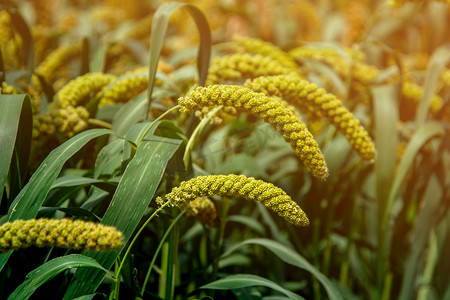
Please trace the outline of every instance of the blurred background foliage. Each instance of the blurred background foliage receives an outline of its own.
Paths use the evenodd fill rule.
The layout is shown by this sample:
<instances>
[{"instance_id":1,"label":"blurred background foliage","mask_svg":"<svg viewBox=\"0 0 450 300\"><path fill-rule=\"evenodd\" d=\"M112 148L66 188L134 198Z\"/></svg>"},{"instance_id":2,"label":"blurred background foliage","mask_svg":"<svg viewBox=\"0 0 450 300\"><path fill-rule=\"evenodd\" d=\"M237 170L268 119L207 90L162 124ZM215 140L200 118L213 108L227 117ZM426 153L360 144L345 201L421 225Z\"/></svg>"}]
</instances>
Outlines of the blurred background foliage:
<instances>
[{"instance_id":1,"label":"blurred background foliage","mask_svg":"<svg viewBox=\"0 0 450 300\"><path fill-rule=\"evenodd\" d=\"M263 39L295 62L295 72L339 98L369 132L378 152L374 162L362 161L335 127L311 114L301 115L323 152L330 174L324 182L308 173L289 146L269 125L249 114L220 114L210 122L202 122L195 116L173 111L150 128L153 120L176 105L178 97L185 95L198 84L196 61L209 62L208 30L201 24L203 14L163 5L164 1L72 0L35 0L23 1L1 0L0 5L0 140L3 144L0 174L2 193L0 209L2 223L15 218L71 217L105 222L125 229L128 242L137 237L126 257L118 252L112 257L91 255L110 271L106 277L99 273L49 269L55 277L38 288L30 298L67 299L119 298L126 299L310 299L450 299L450 261L447 254L450 248L450 48L450 6L448 1L282 0L214 0L186 1L204 14L211 30L211 60L235 53L260 54L282 63L280 56L242 47L235 35ZM189 204L188 209L168 208L135 234L157 207L153 195L163 195L183 181L198 175L233 174L248 175L278 185L302 207L311 221L310 227L296 229L258 203L215 197ZM33 248L1 256L0 298L5 298L24 282L27 274L51 260L77 251ZM169 15L167 32L162 31L164 24L153 21L158 10ZM147 102L150 66L156 73L151 103ZM249 77L245 73L221 82L241 85ZM87 289L78 291L76 277L89 282ZM122 210L110 211L111 203L122 203Z\"/></svg>"}]
</instances>

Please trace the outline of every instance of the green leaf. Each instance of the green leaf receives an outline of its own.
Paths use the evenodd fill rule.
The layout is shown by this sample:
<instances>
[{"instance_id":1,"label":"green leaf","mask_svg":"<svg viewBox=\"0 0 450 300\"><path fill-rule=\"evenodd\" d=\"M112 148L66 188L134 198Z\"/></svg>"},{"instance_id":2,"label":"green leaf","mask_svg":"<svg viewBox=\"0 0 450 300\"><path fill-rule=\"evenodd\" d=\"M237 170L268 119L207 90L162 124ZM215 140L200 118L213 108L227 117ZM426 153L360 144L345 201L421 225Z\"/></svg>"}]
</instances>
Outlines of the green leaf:
<instances>
[{"instance_id":1,"label":"green leaf","mask_svg":"<svg viewBox=\"0 0 450 300\"><path fill-rule=\"evenodd\" d=\"M420 126L414 134L409 142L399 165L391 188L389 192L387 203L391 206L406 175L408 171L415 159L419 151L427 142L427 141L436 136L442 136L445 132L443 125L439 123L434 121L430 121Z\"/></svg>"},{"instance_id":2,"label":"green leaf","mask_svg":"<svg viewBox=\"0 0 450 300\"><path fill-rule=\"evenodd\" d=\"M25 178L31 144L32 128L32 118L31 101L28 95L6 95L0 94L0 149L0 157L2 158L0 164L0 198L3 194L5 180L10 168L10 198L14 197L17 191L22 187L22 183Z\"/></svg>"},{"instance_id":3,"label":"green leaf","mask_svg":"<svg viewBox=\"0 0 450 300\"><path fill-rule=\"evenodd\" d=\"M42 163L30 179L26 186L22 189L9 208L7 221L13 221L19 219L29 219L34 218L45 199L55 180L60 172L66 161L81 149L85 145L94 138L107 134L112 134L112 131L104 129L92 129L81 133L70 139L52 151ZM12 251L0 255L0 271L7 261Z\"/></svg>"},{"instance_id":4,"label":"green leaf","mask_svg":"<svg viewBox=\"0 0 450 300\"><path fill-rule=\"evenodd\" d=\"M368 237L373 242L378 241L379 246L377 255L377 287L379 292L382 293L383 279L385 275L387 267L387 247L385 243L388 234L387 227L388 225L386 216L391 212L391 207L387 201L388 194L394 178L397 156L397 152L398 134L397 130L398 114L398 106L396 102L396 98L394 86L387 85L379 87L373 88L375 116L375 143L377 150L377 155L375 163L376 187L377 223L378 235L376 238L374 233Z\"/></svg>"},{"instance_id":5,"label":"green leaf","mask_svg":"<svg viewBox=\"0 0 450 300\"><path fill-rule=\"evenodd\" d=\"M286 295L289 299L298 300L305 299L298 295L297 295L290 291L285 289L276 283L272 281L255 275L245 274L235 274L222 279L212 282L201 287L201 289L229 290L248 287L253 286L264 286L275 290Z\"/></svg>"},{"instance_id":6,"label":"green leaf","mask_svg":"<svg viewBox=\"0 0 450 300\"><path fill-rule=\"evenodd\" d=\"M411 249L406 262L401 291L399 299L403 300L407 300L411 299L417 289L415 285L415 280L419 265L420 265L423 252L425 249L429 240L431 232L437 222L437 218L436 217L443 208L443 191L435 175L433 175L430 179L426 190L422 200L423 206L419 213L414 230Z\"/></svg>"},{"instance_id":7,"label":"green leaf","mask_svg":"<svg viewBox=\"0 0 450 300\"><path fill-rule=\"evenodd\" d=\"M39 287L60 273L68 269L87 267L98 269L102 272L107 272L107 270L100 265L96 260L79 254L65 256L56 258L40 266L27 274L25 281L7 298L10 299L28 299L38 287Z\"/></svg>"},{"instance_id":8,"label":"green leaf","mask_svg":"<svg viewBox=\"0 0 450 300\"><path fill-rule=\"evenodd\" d=\"M82 218L86 218L89 220L94 220L100 222L102 218L100 218L91 212L85 209L76 207L65 208L63 207L46 207L42 206L39 210L39 215L43 215L44 216L54 212L54 211L58 210L63 212L69 215L78 217Z\"/></svg>"},{"instance_id":9,"label":"green leaf","mask_svg":"<svg viewBox=\"0 0 450 300\"><path fill-rule=\"evenodd\" d=\"M147 116L149 112L153 95L152 95L156 73L163 42L170 18L174 11L180 7L186 7L196 23L199 32L200 38L199 53L198 51L197 65L199 76L199 85L204 85L207 75L209 66L211 51L211 34L209 26L205 16L197 7L184 3L172 1L168 2L164 2L155 13L153 17L150 44L149 74L147 104Z\"/></svg>"},{"instance_id":10,"label":"green leaf","mask_svg":"<svg viewBox=\"0 0 450 300\"><path fill-rule=\"evenodd\" d=\"M91 294L78 297L72 300L91 300L99 293L93 293L95 294Z\"/></svg>"},{"instance_id":11,"label":"green leaf","mask_svg":"<svg viewBox=\"0 0 450 300\"><path fill-rule=\"evenodd\" d=\"M117 170L120 170L124 145L124 140L116 140L103 147L100 151L96 159L94 173L93 177L98 178L103 175L104 176L113 176Z\"/></svg>"},{"instance_id":12,"label":"green leaf","mask_svg":"<svg viewBox=\"0 0 450 300\"><path fill-rule=\"evenodd\" d=\"M137 122L145 119L145 114L146 100L147 100L145 91L137 96L132 100L123 105L121 109L117 113L114 117L112 121L112 129L120 135L125 135L132 126ZM173 92L165 90L158 89L153 96L153 99L158 99L164 97L168 97L173 96ZM112 136L111 140L115 138Z\"/></svg>"},{"instance_id":13,"label":"green leaf","mask_svg":"<svg viewBox=\"0 0 450 300\"><path fill-rule=\"evenodd\" d=\"M436 87L440 79L442 72L450 61L450 51L447 47L443 46L435 50L433 54L430 59L427 69L425 78L424 91L416 113L416 119L417 125L422 125L425 121L428 114L429 109L432 98L435 93Z\"/></svg>"},{"instance_id":14,"label":"green leaf","mask_svg":"<svg viewBox=\"0 0 450 300\"><path fill-rule=\"evenodd\" d=\"M109 207L102 220L102 224L107 225L114 226L124 234L124 245L127 243L137 226L154 195L168 162L179 146L182 141L169 139L156 136L152 136L149 140L144 139L138 148L134 157L129 163L120 181ZM64 299L71 299L84 294L93 292L101 282L105 274L94 270L78 270L75 275L73 280L66 293ZM94 258L103 266L108 269L112 266L120 253L123 247L117 250L101 253L90 251L84 251L83 254Z\"/></svg>"},{"instance_id":15,"label":"green leaf","mask_svg":"<svg viewBox=\"0 0 450 300\"><path fill-rule=\"evenodd\" d=\"M249 239L231 247L221 256L224 257L230 255L230 254L243 246L248 245L259 245L264 247L273 253L280 258L284 262L297 267L305 270L309 272L317 278L319 282L323 285L327 293L330 300L341 300L342 298L339 292L328 278L319 271L310 263L302 256L298 253L275 241L267 239L259 238L255 238L253 239Z\"/></svg>"},{"instance_id":16,"label":"green leaf","mask_svg":"<svg viewBox=\"0 0 450 300\"><path fill-rule=\"evenodd\" d=\"M265 230L263 226L258 221L253 218L247 216L237 215L233 215L228 217L227 216L227 221L230 222L236 222L244 225L252 229L261 235L265 235Z\"/></svg>"},{"instance_id":17,"label":"green leaf","mask_svg":"<svg viewBox=\"0 0 450 300\"><path fill-rule=\"evenodd\" d=\"M22 16L18 10L12 7L8 7L4 7L11 16L11 20L15 30L22 38L22 43L21 47L22 53L22 60L26 66L28 70L28 77L27 81L29 80L29 76L33 73L34 65L34 53L35 55L34 46L34 40L33 40L30 28L27 24Z\"/></svg>"}]
</instances>

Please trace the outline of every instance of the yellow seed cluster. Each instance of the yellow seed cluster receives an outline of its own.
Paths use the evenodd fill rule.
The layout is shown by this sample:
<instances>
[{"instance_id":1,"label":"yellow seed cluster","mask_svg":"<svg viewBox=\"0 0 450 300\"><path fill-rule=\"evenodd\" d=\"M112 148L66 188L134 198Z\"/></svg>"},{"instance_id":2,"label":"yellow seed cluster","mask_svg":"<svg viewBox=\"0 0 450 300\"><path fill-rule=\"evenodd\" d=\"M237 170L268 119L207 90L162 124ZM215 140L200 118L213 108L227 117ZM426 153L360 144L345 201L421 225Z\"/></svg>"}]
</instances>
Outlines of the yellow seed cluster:
<instances>
[{"instance_id":1,"label":"yellow seed cluster","mask_svg":"<svg viewBox=\"0 0 450 300\"><path fill-rule=\"evenodd\" d=\"M235 36L234 41L248 53L259 54L269 57L277 61L284 67L292 71L296 72L300 72L299 67L293 58L287 53L271 43L255 38L243 37L239 36Z\"/></svg>"},{"instance_id":2,"label":"yellow seed cluster","mask_svg":"<svg viewBox=\"0 0 450 300\"><path fill-rule=\"evenodd\" d=\"M108 30L112 30L118 27L125 18L126 16L125 12L121 9L116 7L104 6L100 6L93 9L90 13L90 19L93 24L107 25ZM103 30L103 25L99 27Z\"/></svg>"},{"instance_id":3,"label":"yellow seed cluster","mask_svg":"<svg viewBox=\"0 0 450 300\"><path fill-rule=\"evenodd\" d=\"M323 26L319 9L317 3L312 1L306 0L296 0L289 3L287 8L294 15L294 19L298 26L298 32L296 35L294 40L311 41L316 41L320 40L320 36L322 31Z\"/></svg>"},{"instance_id":4,"label":"yellow seed cluster","mask_svg":"<svg viewBox=\"0 0 450 300\"><path fill-rule=\"evenodd\" d=\"M71 106L75 106L83 104L87 101L114 80L117 78L113 75L100 73L88 73L78 77L76 79L72 80L62 88L61 88L57 94L57 106L62 107Z\"/></svg>"},{"instance_id":5,"label":"yellow seed cluster","mask_svg":"<svg viewBox=\"0 0 450 300\"><path fill-rule=\"evenodd\" d=\"M346 78L350 75L354 82L367 86L379 75L379 70L376 68L361 61L356 59L352 62L339 55L334 49L325 48L323 49L304 46L293 49L289 53L290 55L300 62L305 59L310 59L322 62L328 65L342 77Z\"/></svg>"},{"instance_id":6,"label":"yellow seed cluster","mask_svg":"<svg viewBox=\"0 0 450 300\"><path fill-rule=\"evenodd\" d=\"M136 21L135 22L127 32L126 34L126 38L131 39L141 40L148 41L153 20L153 16L154 15L150 14Z\"/></svg>"},{"instance_id":7,"label":"yellow seed cluster","mask_svg":"<svg viewBox=\"0 0 450 300\"><path fill-rule=\"evenodd\" d=\"M248 80L244 85L257 92L262 92L268 95L281 97L292 103L298 107L303 111L313 110L319 112L342 133L344 134L355 151L357 151L361 158L370 161L374 160L376 155L375 147L368 133L360 123L347 108L343 105L341 101L331 94L311 83L295 76L283 75L278 76L260 77L253 80Z\"/></svg>"},{"instance_id":8,"label":"yellow seed cluster","mask_svg":"<svg viewBox=\"0 0 450 300\"><path fill-rule=\"evenodd\" d=\"M12 250L16 250L32 246L43 247L56 247L74 249L82 249L100 251L106 251L115 249L122 246L123 234L113 227L87 221L66 219L44 219L18 220L12 222L8 222L0 226L0 253L4 253Z\"/></svg>"},{"instance_id":9,"label":"yellow seed cluster","mask_svg":"<svg viewBox=\"0 0 450 300\"><path fill-rule=\"evenodd\" d=\"M269 183L242 175L220 175L200 176L187 181L182 182L179 187L175 187L166 197L169 201L172 201L176 206L194 200L198 197L215 195L240 198L258 201L268 208L272 210L287 221L297 226L307 226L309 221L306 215L300 207L281 189Z\"/></svg>"},{"instance_id":10,"label":"yellow seed cluster","mask_svg":"<svg viewBox=\"0 0 450 300\"><path fill-rule=\"evenodd\" d=\"M7 11L0 9L0 48L2 55L4 61L5 69L10 70L14 70L21 67L22 61L22 51L21 53L22 45L22 39L15 29L12 21L11 17Z\"/></svg>"},{"instance_id":11,"label":"yellow seed cluster","mask_svg":"<svg viewBox=\"0 0 450 300\"><path fill-rule=\"evenodd\" d=\"M390 6L396 7L400 7L406 4L407 3L415 3L426 2L437 1L445 3L450 4L450 0L413 0L389 0L387 1Z\"/></svg>"},{"instance_id":12,"label":"yellow seed cluster","mask_svg":"<svg viewBox=\"0 0 450 300\"><path fill-rule=\"evenodd\" d=\"M11 95L16 94L20 94L20 91L16 88L13 86L6 83L7 82L2 82L1 90L1 94L7 94Z\"/></svg>"},{"instance_id":13,"label":"yellow seed cluster","mask_svg":"<svg viewBox=\"0 0 450 300\"><path fill-rule=\"evenodd\" d=\"M39 63L56 47L58 39L60 33L57 28L52 27L48 27L41 25L36 25L31 28L32 32L32 35L34 43L34 58L36 63Z\"/></svg>"},{"instance_id":14,"label":"yellow seed cluster","mask_svg":"<svg viewBox=\"0 0 450 300\"><path fill-rule=\"evenodd\" d=\"M441 84L443 88L449 88L450 86L450 69L448 68L447 68L442 72L440 80L440 84Z\"/></svg>"},{"instance_id":15,"label":"yellow seed cluster","mask_svg":"<svg viewBox=\"0 0 450 300\"><path fill-rule=\"evenodd\" d=\"M407 100L412 102L413 103L418 104L420 101L422 97L424 92L422 87L410 81L404 81L402 85L402 96ZM443 98L438 95L434 94L432 97L430 105L430 113L433 114L440 110L442 108L443 104Z\"/></svg>"},{"instance_id":16,"label":"yellow seed cluster","mask_svg":"<svg viewBox=\"0 0 450 300\"><path fill-rule=\"evenodd\" d=\"M56 6L58 1L50 0L32 0L34 1L29 1L32 3L33 9L35 15L34 17L36 26L37 25L41 25L47 27L51 27L53 24L53 18L55 15L56 10L57 12L57 8Z\"/></svg>"},{"instance_id":17,"label":"yellow seed cluster","mask_svg":"<svg viewBox=\"0 0 450 300\"><path fill-rule=\"evenodd\" d=\"M74 43L63 45L59 47L52 52L40 63L36 69L36 73L42 76L46 81L51 82L57 77L57 71L62 67L66 66L69 61L81 54L82 46L81 42Z\"/></svg>"},{"instance_id":18,"label":"yellow seed cluster","mask_svg":"<svg viewBox=\"0 0 450 300\"><path fill-rule=\"evenodd\" d=\"M88 126L89 113L85 107L81 106L74 107L72 106L65 106L67 107L50 110L41 115L37 115L33 120L33 139L39 139L57 134L63 141L82 131L86 130Z\"/></svg>"},{"instance_id":19,"label":"yellow seed cluster","mask_svg":"<svg viewBox=\"0 0 450 300\"><path fill-rule=\"evenodd\" d=\"M197 218L202 223L211 227L215 227L217 223L217 213L216 208L213 202L210 198L206 197L200 197L188 202L186 206L187 211L185 216L192 216Z\"/></svg>"},{"instance_id":20,"label":"yellow seed cluster","mask_svg":"<svg viewBox=\"0 0 450 300\"><path fill-rule=\"evenodd\" d=\"M136 71L126 73L124 76L120 77L111 84L111 86L108 86L102 96L100 101L100 105L114 104L115 103L125 102L147 89L148 83L148 76L147 72L141 72L140 69L137 73Z\"/></svg>"},{"instance_id":21,"label":"yellow seed cluster","mask_svg":"<svg viewBox=\"0 0 450 300\"><path fill-rule=\"evenodd\" d=\"M280 133L286 141L288 141L308 170L315 176L322 179L326 178L328 174L328 170L324 159L319 147L313 137L299 117L287 108L280 105L280 100L276 98L270 97L262 93L255 92L245 87L229 85L214 85L206 87L199 87L187 96L178 99L179 104L182 106L181 111L193 113L205 107L212 107L221 105L235 108L239 111L246 112L252 114L268 123Z\"/></svg>"},{"instance_id":22,"label":"yellow seed cluster","mask_svg":"<svg viewBox=\"0 0 450 300\"><path fill-rule=\"evenodd\" d=\"M253 78L261 76L266 76L297 73L292 71L292 70L281 65L278 60L276 60L268 56L264 56L259 54L253 55L247 53L243 54L238 53L238 54L229 55L217 58L213 60L208 73L208 79L205 85L217 84L226 81L236 81Z\"/></svg>"},{"instance_id":23,"label":"yellow seed cluster","mask_svg":"<svg viewBox=\"0 0 450 300\"><path fill-rule=\"evenodd\" d=\"M346 21L346 30L341 42L345 45L351 45L355 43L360 41L364 32L367 23L368 15L368 9L367 0L362 1L360 0L351 0L348 4L344 9L344 13Z\"/></svg>"}]
</instances>

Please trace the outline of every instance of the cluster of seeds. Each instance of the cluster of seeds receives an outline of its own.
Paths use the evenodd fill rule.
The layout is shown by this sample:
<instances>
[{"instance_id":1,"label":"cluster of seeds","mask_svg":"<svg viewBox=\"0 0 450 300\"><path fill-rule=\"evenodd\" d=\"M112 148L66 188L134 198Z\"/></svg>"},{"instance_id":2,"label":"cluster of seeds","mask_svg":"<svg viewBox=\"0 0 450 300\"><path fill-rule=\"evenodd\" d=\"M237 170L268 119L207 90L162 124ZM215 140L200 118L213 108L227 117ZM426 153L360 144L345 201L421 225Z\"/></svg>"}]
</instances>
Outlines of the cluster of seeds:
<instances>
[{"instance_id":1,"label":"cluster of seeds","mask_svg":"<svg viewBox=\"0 0 450 300\"><path fill-rule=\"evenodd\" d=\"M300 74L299 67L293 58L287 53L273 44L259 39L239 36L235 36L234 39L238 46L242 48L246 53L260 54L266 57L269 57L277 61L283 67L299 74Z\"/></svg>"},{"instance_id":2,"label":"cluster of seeds","mask_svg":"<svg viewBox=\"0 0 450 300\"><path fill-rule=\"evenodd\" d=\"M115 249L122 246L123 234L113 227L87 221L66 219L44 219L18 220L11 222L7 222L0 226L0 254L12 250L16 250L32 246L43 247L56 247L74 249L82 249L100 251L106 251Z\"/></svg>"},{"instance_id":3,"label":"cluster of seeds","mask_svg":"<svg viewBox=\"0 0 450 300\"><path fill-rule=\"evenodd\" d=\"M208 72L208 78L206 85L215 84L228 81L232 81L237 82L244 79L249 79L261 76L266 76L286 74L298 74L291 69L283 66L276 60L268 56L264 56L259 54L253 55L247 53L243 54L238 53L236 54L215 58L212 63Z\"/></svg>"},{"instance_id":4,"label":"cluster of seeds","mask_svg":"<svg viewBox=\"0 0 450 300\"><path fill-rule=\"evenodd\" d=\"M35 116L33 123L33 136L35 139L49 137L56 135L63 141L88 128L88 123L89 113L85 107L81 106L74 107L72 106L65 106L67 107L50 110L42 114Z\"/></svg>"},{"instance_id":5,"label":"cluster of seeds","mask_svg":"<svg viewBox=\"0 0 450 300\"><path fill-rule=\"evenodd\" d=\"M214 85L206 87L199 87L185 97L178 98L178 102L181 107L181 111L192 113L205 107L213 107L222 105L234 107L239 111L245 112L251 114L267 122L281 134L285 140L289 142L296 153L309 171L315 176L322 179L326 178L328 174L328 170L324 159L319 147L313 137L299 117L285 106L280 105L280 99L268 96L262 93L255 92L246 87L226 85Z\"/></svg>"},{"instance_id":6,"label":"cluster of seeds","mask_svg":"<svg viewBox=\"0 0 450 300\"><path fill-rule=\"evenodd\" d=\"M248 80L244 85L257 92L262 92L270 96L276 96L281 97L298 107L303 111L307 112L311 109L321 114L342 133L345 135L351 145L363 159L373 161L376 155L375 147L368 133L360 124L360 123L347 108L343 105L341 101L331 94L311 83L296 76L281 75L277 76L260 77L253 80Z\"/></svg>"},{"instance_id":7,"label":"cluster of seeds","mask_svg":"<svg viewBox=\"0 0 450 300\"><path fill-rule=\"evenodd\" d=\"M337 53L336 50L327 48L317 48L304 46L293 49L288 53L294 58L301 63L306 59L310 59L324 63L328 65L342 77L345 79L351 76L352 81L363 86L367 86L379 75L379 71L377 68L367 64L357 59L353 61L342 56Z\"/></svg>"},{"instance_id":8,"label":"cluster of seeds","mask_svg":"<svg viewBox=\"0 0 450 300\"><path fill-rule=\"evenodd\" d=\"M127 73L116 80L109 86L105 90L101 97L100 105L104 105L118 103L122 103L127 101L143 91L147 89L148 83L148 71L145 69L139 69Z\"/></svg>"},{"instance_id":9,"label":"cluster of seeds","mask_svg":"<svg viewBox=\"0 0 450 300\"><path fill-rule=\"evenodd\" d=\"M211 227L216 227L218 219L217 218L217 213L216 208L213 201L209 197L203 196L205 197L199 197L193 200L188 202L185 206L187 210L186 216L190 216L195 217L202 223Z\"/></svg>"},{"instance_id":10,"label":"cluster of seeds","mask_svg":"<svg viewBox=\"0 0 450 300\"><path fill-rule=\"evenodd\" d=\"M87 74L80 76L66 84L65 86L58 91L57 95L57 106L61 107L74 106L80 105L84 104L105 87L114 80L117 78L113 75L100 73L87 73Z\"/></svg>"},{"instance_id":11,"label":"cluster of seeds","mask_svg":"<svg viewBox=\"0 0 450 300\"><path fill-rule=\"evenodd\" d=\"M272 210L287 221L297 226L307 226L309 221L306 215L300 207L281 189L269 183L242 175L212 175L208 176L200 176L187 181L182 182L179 187L176 187L164 197L175 205L182 205L203 196L211 196L215 195L239 198L257 201ZM158 199L160 203L163 199Z\"/></svg>"}]
</instances>

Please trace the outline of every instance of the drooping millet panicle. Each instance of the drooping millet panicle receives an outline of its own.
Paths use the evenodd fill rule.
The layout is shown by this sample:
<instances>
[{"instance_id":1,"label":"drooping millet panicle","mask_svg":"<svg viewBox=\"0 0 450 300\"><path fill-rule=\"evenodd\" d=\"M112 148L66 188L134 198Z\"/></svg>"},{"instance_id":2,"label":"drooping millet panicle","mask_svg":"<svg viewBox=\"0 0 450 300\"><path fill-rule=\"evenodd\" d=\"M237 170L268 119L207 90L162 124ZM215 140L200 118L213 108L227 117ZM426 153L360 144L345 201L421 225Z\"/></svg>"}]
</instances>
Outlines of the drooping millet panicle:
<instances>
[{"instance_id":1,"label":"drooping millet panicle","mask_svg":"<svg viewBox=\"0 0 450 300\"><path fill-rule=\"evenodd\" d=\"M74 107L72 106L66 106L66 107L50 110L42 114L35 116L33 120L33 139L42 139L46 137L50 137L54 135L58 135L58 139L62 142L70 138L76 134L88 128L88 123L89 113L85 107L81 106Z\"/></svg>"},{"instance_id":2,"label":"drooping millet panicle","mask_svg":"<svg viewBox=\"0 0 450 300\"><path fill-rule=\"evenodd\" d=\"M216 227L218 219L217 218L217 213L216 208L212 200L209 197L203 196L190 201L186 205L186 215L184 216L191 217L195 217L202 223L211 227Z\"/></svg>"},{"instance_id":3,"label":"drooping millet panicle","mask_svg":"<svg viewBox=\"0 0 450 300\"><path fill-rule=\"evenodd\" d=\"M402 84L402 96L405 100L410 101L415 105L419 103L423 95L424 91L422 87L411 81L404 81ZM441 96L434 94L432 97L430 104L430 111L431 115L432 115L439 111L442 107L444 102Z\"/></svg>"},{"instance_id":4,"label":"drooping millet panicle","mask_svg":"<svg viewBox=\"0 0 450 300\"><path fill-rule=\"evenodd\" d=\"M264 56L259 54L253 55L246 53L244 54L238 53L213 59L210 67L208 71L208 77L206 83L208 85L222 83L229 81L236 81L255 78L261 76L267 76L285 74L298 74L290 69L283 66L276 60L268 56Z\"/></svg>"},{"instance_id":5,"label":"drooping millet panicle","mask_svg":"<svg viewBox=\"0 0 450 300\"><path fill-rule=\"evenodd\" d=\"M348 1L348 3L344 9L344 15L346 24L345 28L345 32L342 38L342 43L348 46L356 43L360 41L366 29L367 24L367 20L369 16L369 6L366 0L363 1L359 0L354 0L352 1Z\"/></svg>"},{"instance_id":6,"label":"drooping millet panicle","mask_svg":"<svg viewBox=\"0 0 450 300\"><path fill-rule=\"evenodd\" d=\"M268 123L282 135L285 140L289 142L299 158L310 172L315 176L322 179L326 178L328 174L328 170L322 154L315 140L302 121L297 115L286 107L280 104L281 99L270 97L264 94L255 92L246 87L230 85L212 85L207 87L199 87L188 95L184 97L179 98L178 102L181 107L180 111L192 113L205 107L213 107L222 105L226 107L233 107L240 111L252 114Z\"/></svg>"},{"instance_id":7,"label":"drooping millet panicle","mask_svg":"<svg viewBox=\"0 0 450 300\"><path fill-rule=\"evenodd\" d=\"M252 38L239 36L235 36L234 41L248 53L259 54L270 57L275 60L279 62L282 66L294 72L297 72L300 76L300 67L290 55L273 44L256 38Z\"/></svg>"},{"instance_id":8,"label":"drooping millet panicle","mask_svg":"<svg viewBox=\"0 0 450 300\"><path fill-rule=\"evenodd\" d=\"M294 1L290 1L286 9L291 13L294 19L297 24L297 32L293 40L312 41L319 41L322 33L323 23L320 8L319 10L321 4L317 2L306 0L298 0Z\"/></svg>"},{"instance_id":9,"label":"drooping millet panicle","mask_svg":"<svg viewBox=\"0 0 450 300\"><path fill-rule=\"evenodd\" d=\"M371 161L375 159L376 153L375 147L372 140L367 132L357 119L353 115L333 94L327 93L324 89L316 87L316 85L295 76L283 75L276 76L260 77L253 80L248 80L244 85L257 92L262 92L270 96L278 96L299 107L301 111L306 111L313 110L319 112L342 133L344 134L353 148L360 156L363 159Z\"/></svg>"},{"instance_id":10,"label":"drooping millet panicle","mask_svg":"<svg viewBox=\"0 0 450 300\"><path fill-rule=\"evenodd\" d=\"M57 73L58 69L62 67L67 65L67 62L80 55L82 50L82 42L74 42L76 43L66 44L60 46L49 54L36 68L35 72L43 77L46 81L51 82L57 77Z\"/></svg>"},{"instance_id":11,"label":"drooping millet panicle","mask_svg":"<svg viewBox=\"0 0 450 300\"><path fill-rule=\"evenodd\" d=\"M290 50L289 53L294 59L300 62L305 59L310 59L322 62L328 65L342 77L346 79L350 74L353 82L366 86L368 86L379 74L379 70L375 67L367 64L355 58L353 61L346 59L338 53L335 49L327 48L319 48L304 46ZM349 57L353 57L350 53Z\"/></svg>"},{"instance_id":12,"label":"drooping millet panicle","mask_svg":"<svg viewBox=\"0 0 450 300\"><path fill-rule=\"evenodd\" d=\"M396 7L400 7L409 2L410 3L430 2L432 1L428 0L392 0L388 0L387 3L391 6ZM450 4L450 0L432 0L435 1L441 2L445 3Z\"/></svg>"},{"instance_id":13,"label":"drooping millet panicle","mask_svg":"<svg viewBox=\"0 0 450 300\"><path fill-rule=\"evenodd\" d=\"M128 72L124 75L118 78L108 86L102 94L99 106L110 104L118 103L127 101L138 94L147 89L148 83L148 71L142 71L142 69L139 69L135 71Z\"/></svg>"},{"instance_id":14,"label":"drooping millet panicle","mask_svg":"<svg viewBox=\"0 0 450 300\"><path fill-rule=\"evenodd\" d=\"M258 201L268 208L272 210L287 221L297 226L306 226L310 223L303 210L281 189L269 183L242 175L232 175L220 175L200 176L181 183L179 187L172 188L174 189L164 197L175 205L181 205L194 200L198 197L215 195L240 198ZM162 202L161 197L157 201Z\"/></svg>"},{"instance_id":15,"label":"drooping millet panicle","mask_svg":"<svg viewBox=\"0 0 450 300\"><path fill-rule=\"evenodd\" d=\"M22 39L15 28L10 14L5 10L0 10L0 48L4 61L3 60L5 70L15 70L21 67L22 63Z\"/></svg>"},{"instance_id":16,"label":"drooping millet panicle","mask_svg":"<svg viewBox=\"0 0 450 300\"><path fill-rule=\"evenodd\" d=\"M0 226L0 253L4 253L10 250L16 250L32 246L43 247L56 247L74 249L82 249L100 251L106 251L115 249L122 246L123 234L115 228L97 223L80 220L62 219L43 219L18 220L11 222L7 222Z\"/></svg>"},{"instance_id":17,"label":"drooping millet panicle","mask_svg":"<svg viewBox=\"0 0 450 300\"><path fill-rule=\"evenodd\" d=\"M28 1L32 4L35 17L35 24L33 25L39 25L47 27L51 27L53 24L53 18L57 15L56 11L58 10L57 4L58 6L58 1L48 0L35 0L31 1Z\"/></svg>"},{"instance_id":18,"label":"drooping millet panicle","mask_svg":"<svg viewBox=\"0 0 450 300\"><path fill-rule=\"evenodd\" d=\"M56 96L57 96L56 105L60 107L83 105L86 101L90 100L89 96L93 97L101 90L114 80L117 78L114 75L101 73L87 73L72 80L59 90Z\"/></svg>"},{"instance_id":19,"label":"drooping millet panicle","mask_svg":"<svg viewBox=\"0 0 450 300\"><path fill-rule=\"evenodd\" d=\"M443 88L450 88L450 68L446 68L442 73L440 79L440 84L442 87Z\"/></svg>"},{"instance_id":20,"label":"drooping millet panicle","mask_svg":"<svg viewBox=\"0 0 450 300\"><path fill-rule=\"evenodd\" d=\"M7 94L9 95L20 94L20 91L15 87L6 83L7 82L2 82L1 90L1 94Z\"/></svg>"},{"instance_id":21,"label":"drooping millet panicle","mask_svg":"<svg viewBox=\"0 0 450 300\"><path fill-rule=\"evenodd\" d=\"M153 19L153 14L148 14L148 15L135 21L125 35L127 39L145 40L146 43L149 40L148 37L150 35Z\"/></svg>"}]
</instances>

